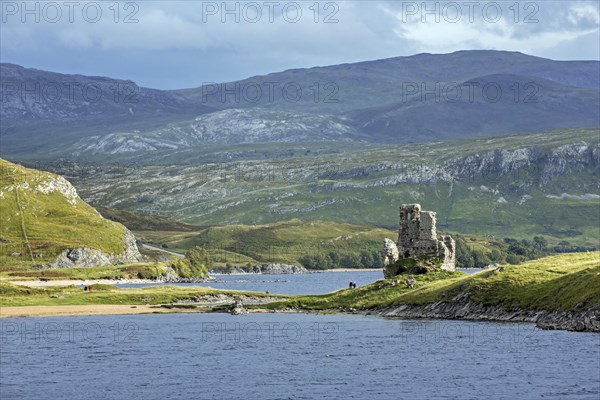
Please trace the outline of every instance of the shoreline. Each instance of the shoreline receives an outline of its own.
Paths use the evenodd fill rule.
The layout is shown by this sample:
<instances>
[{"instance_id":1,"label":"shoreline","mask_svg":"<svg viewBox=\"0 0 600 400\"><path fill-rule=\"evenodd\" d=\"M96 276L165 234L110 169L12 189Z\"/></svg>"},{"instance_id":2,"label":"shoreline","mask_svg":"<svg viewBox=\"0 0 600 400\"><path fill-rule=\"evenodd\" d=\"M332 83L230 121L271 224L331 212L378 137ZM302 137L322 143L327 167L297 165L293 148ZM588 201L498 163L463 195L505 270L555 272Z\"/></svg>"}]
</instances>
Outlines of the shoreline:
<instances>
[{"instance_id":1,"label":"shoreline","mask_svg":"<svg viewBox=\"0 0 600 400\"><path fill-rule=\"evenodd\" d=\"M65 287L70 286L87 286L97 284L115 285L122 284L148 284L165 283L166 286L170 283L166 282L162 282L148 279L94 279L86 280L74 279L72 280L49 280L45 281L37 280L27 280L21 281L15 280L5 281L13 284L35 288L56 287L61 286Z\"/></svg>"},{"instance_id":2,"label":"shoreline","mask_svg":"<svg viewBox=\"0 0 600 400\"><path fill-rule=\"evenodd\" d=\"M579 312L574 311L546 310L535 310L516 308L506 309L499 305L488 305L478 304L469 300L456 302L438 302L421 305L410 305L406 304L372 310L366 314L395 319L432 319L455 320L500 322L534 323L539 329L554 330L561 330L579 332L591 332L600 333L600 306L598 305L587 310Z\"/></svg>"},{"instance_id":3,"label":"shoreline","mask_svg":"<svg viewBox=\"0 0 600 400\"><path fill-rule=\"evenodd\" d=\"M491 307L469 303L462 305L438 302L431 304L418 306L410 305L403 305L386 308L367 310L325 310L319 311L295 309L271 310L263 308L255 308L245 309L249 313L288 313L311 314L331 313L336 314L350 314L402 320L419 320L424 319L454 321L480 321L510 323L532 323L538 328L546 330L562 330L566 331L600 333L600 315L596 309L581 313L561 311L534 310L517 310L507 311L498 306ZM204 313L223 312L229 312L222 309L215 308L223 304L192 304L196 307L175 307L169 304L155 305L123 304L70 305L48 306L20 306L0 307L0 318L37 318L61 316L138 315L143 314Z\"/></svg>"},{"instance_id":4,"label":"shoreline","mask_svg":"<svg viewBox=\"0 0 600 400\"><path fill-rule=\"evenodd\" d=\"M39 288L63 286L87 286L97 284L115 285L124 284L161 284L168 285L180 282L167 282L148 279L90 279L86 280L76 279L58 279L56 280L6 280L6 282L13 284L35 288ZM373 272L382 271L379 269L355 269L337 268L339 269L319 270L308 271L309 274L315 273L338 272ZM231 274L219 273L214 273L210 277L217 277L222 275L226 276L263 275L267 276L272 275L299 275L297 274L276 274L254 273L235 273ZM211 282L210 278L205 282Z\"/></svg>"},{"instance_id":5,"label":"shoreline","mask_svg":"<svg viewBox=\"0 0 600 400\"><path fill-rule=\"evenodd\" d=\"M383 269L381 268L359 268L355 269L349 268L335 268L333 269L324 270L312 271L308 271L311 273L335 272L381 272L383 275Z\"/></svg>"},{"instance_id":6,"label":"shoreline","mask_svg":"<svg viewBox=\"0 0 600 400\"><path fill-rule=\"evenodd\" d=\"M211 308L204 309L198 308L191 309L185 308L167 308L156 305L152 306L148 305L138 305L134 304L126 305L105 304L105 305L95 304L97 305L71 305L49 306L18 306L0 307L0 319L5 318L18 318L64 316L87 316L110 315L156 314L179 313L207 313Z\"/></svg>"}]
</instances>

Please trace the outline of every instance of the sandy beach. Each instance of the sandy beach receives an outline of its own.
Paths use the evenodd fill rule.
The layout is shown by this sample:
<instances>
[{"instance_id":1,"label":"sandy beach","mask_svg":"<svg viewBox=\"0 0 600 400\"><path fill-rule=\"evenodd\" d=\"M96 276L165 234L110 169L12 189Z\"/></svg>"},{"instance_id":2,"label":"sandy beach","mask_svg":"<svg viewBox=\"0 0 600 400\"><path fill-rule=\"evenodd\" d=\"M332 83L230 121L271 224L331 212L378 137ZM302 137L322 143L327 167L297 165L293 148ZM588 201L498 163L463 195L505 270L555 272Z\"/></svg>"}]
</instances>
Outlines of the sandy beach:
<instances>
[{"instance_id":1,"label":"sandy beach","mask_svg":"<svg viewBox=\"0 0 600 400\"><path fill-rule=\"evenodd\" d=\"M204 312L208 309L202 308L164 308L146 305L122 305L76 305L54 306L30 306L8 307L0 307L0 318L29 317L60 316L78 316L101 315L141 314L152 313L177 313Z\"/></svg>"},{"instance_id":2,"label":"sandy beach","mask_svg":"<svg viewBox=\"0 0 600 400\"><path fill-rule=\"evenodd\" d=\"M159 283L153 280L133 279L110 280L106 279L99 279L97 280L49 280L45 281L35 280L27 280L19 281L15 280L7 281L13 284L37 288L60 286L69 286L73 285L78 286L82 285L107 284L113 285L120 284L140 284ZM168 283L164 284L168 286Z\"/></svg>"},{"instance_id":3,"label":"sandy beach","mask_svg":"<svg viewBox=\"0 0 600 400\"><path fill-rule=\"evenodd\" d=\"M312 272L316 273L327 272L382 272L382 268L334 268L336 269L331 269L315 271L310 271L312 274Z\"/></svg>"}]
</instances>

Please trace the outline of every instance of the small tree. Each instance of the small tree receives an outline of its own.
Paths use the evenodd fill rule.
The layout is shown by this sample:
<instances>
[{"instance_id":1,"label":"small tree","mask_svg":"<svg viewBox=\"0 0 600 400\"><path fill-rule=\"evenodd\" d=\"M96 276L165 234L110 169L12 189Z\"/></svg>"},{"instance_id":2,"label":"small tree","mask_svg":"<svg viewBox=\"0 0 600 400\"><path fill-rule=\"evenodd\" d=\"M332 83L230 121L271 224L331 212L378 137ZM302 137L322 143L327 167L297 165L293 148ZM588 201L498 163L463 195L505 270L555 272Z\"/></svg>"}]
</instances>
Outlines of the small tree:
<instances>
[{"instance_id":1,"label":"small tree","mask_svg":"<svg viewBox=\"0 0 600 400\"><path fill-rule=\"evenodd\" d=\"M207 252L201 247L197 246L187 251L185 258L176 260L171 264L177 275L183 278L195 278L204 277L208 275L211 264Z\"/></svg>"},{"instance_id":2,"label":"small tree","mask_svg":"<svg viewBox=\"0 0 600 400\"><path fill-rule=\"evenodd\" d=\"M186 253L186 257L190 262L191 266L197 268L202 265L208 269L212 268L212 262L207 251L202 247L196 246L191 249Z\"/></svg>"},{"instance_id":3,"label":"small tree","mask_svg":"<svg viewBox=\"0 0 600 400\"><path fill-rule=\"evenodd\" d=\"M548 243L546 239L544 237L540 236L535 236L533 239L533 246L537 249L541 251L545 251L548 245Z\"/></svg>"}]
</instances>

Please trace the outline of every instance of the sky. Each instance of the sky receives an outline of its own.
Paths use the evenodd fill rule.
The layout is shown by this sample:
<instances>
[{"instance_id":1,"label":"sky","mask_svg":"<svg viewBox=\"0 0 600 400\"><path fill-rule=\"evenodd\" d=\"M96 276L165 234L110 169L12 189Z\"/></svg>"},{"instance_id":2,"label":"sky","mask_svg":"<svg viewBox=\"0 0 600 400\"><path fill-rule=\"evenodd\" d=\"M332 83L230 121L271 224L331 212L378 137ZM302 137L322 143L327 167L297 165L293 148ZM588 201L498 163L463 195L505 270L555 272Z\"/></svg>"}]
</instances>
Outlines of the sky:
<instances>
[{"instance_id":1,"label":"sky","mask_svg":"<svg viewBox=\"0 0 600 400\"><path fill-rule=\"evenodd\" d=\"M480 1L430 2L416 1L232 1L37 1L29 2L0 0L0 60L29 67L59 72L130 79L142 86L163 89L196 87L208 82L226 82L288 69L339 64L424 53L448 53L460 50L486 49L515 51L558 60L600 60L600 1Z\"/></svg>"}]
</instances>

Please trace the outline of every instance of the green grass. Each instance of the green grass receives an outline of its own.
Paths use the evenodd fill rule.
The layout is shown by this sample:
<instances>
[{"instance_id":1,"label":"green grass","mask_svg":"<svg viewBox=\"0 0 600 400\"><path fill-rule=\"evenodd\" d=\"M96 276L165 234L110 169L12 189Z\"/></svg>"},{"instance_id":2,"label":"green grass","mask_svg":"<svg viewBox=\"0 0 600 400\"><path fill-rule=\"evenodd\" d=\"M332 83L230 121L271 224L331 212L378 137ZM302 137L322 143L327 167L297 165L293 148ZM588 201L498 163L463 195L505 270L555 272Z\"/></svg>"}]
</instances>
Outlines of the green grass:
<instances>
[{"instance_id":1,"label":"green grass","mask_svg":"<svg viewBox=\"0 0 600 400\"><path fill-rule=\"evenodd\" d=\"M417 283L413 289L408 289L405 283L406 275L376 282L360 288L344 290L330 294L314 296L295 296L288 300L269 304L266 308L277 309L290 307L308 310L316 310L379 309L403 304L416 305L428 304L440 301L449 302L457 296L467 294L472 301L488 305L500 305L508 310L515 307L530 310L585 310L594 305L600 304L600 252L591 252L554 256L532 261L516 266L507 266L473 275L445 271L434 274L416 276Z\"/></svg>"},{"instance_id":2,"label":"green grass","mask_svg":"<svg viewBox=\"0 0 600 400\"><path fill-rule=\"evenodd\" d=\"M10 271L0 273L1 277L7 280L82 280L105 279L156 279L167 274L168 268L168 263L164 262L160 263L145 263L111 266L76 268L53 269L45 270Z\"/></svg>"},{"instance_id":3,"label":"green grass","mask_svg":"<svg viewBox=\"0 0 600 400\"><path fill-rule=\"evenodd\" d=\"M419 305L442 301L449 302L457 296L467 294L472 301L488 305L499 305L509 310L516 307L529 310L565 310L582 311L600 303L600 252L554 256L528 262L518 266L507 266L473 275L456 272L441 271L436 273L416 276L417 283L413 289L408 289L405 283L406 275L376 282L358 289L348 289L325 295L301 296L281 296L283 300L255 307L273 309L294 308L304 310L331 311L347 310L351 308L362 310L380 309L402 304ZM86 292L73 286L37 289L18 286L2 280L0 284L0 306L67 305L102 304L169 304L183 300L196 300L200 297L218 294L266 297L264 293L216 290L211 288L162 286L133 289L120 289L111 285L94 285L93 292Z\"/></svg>"},{"instance_id":4,"label":"green grass","mask_svg":"<svg viewBox=\"0 0 600 400\"><path fill-rule=\"evenodd\" d=\"M196 300L200 297L221 294L232 296L272 297L277 295L251 292L219 290L201 287L188 287L160 286L137 289L123 289L110 285L93 285L93 290L88 292L74 286L39 289L28 288L12 284L5 281L0 281L0 306L4 307L13 306L36 306L45 305L49 306L70 305L105 304L126 304L130 305L147 304L167 304L185 300Z\"/></svg>"},{"instance_id":5,"label":"green grass","mask_svg":"<svg viewBox=\"0 0 600 400\"><path fill-rule=\"evenodd\" d=\"M187 224L158 215L151 215L132 212L130 211L100 206L95 206L96 210L104 217L110 220L121 223L129 229L133 231L158 231L181 232L188 232L205 228L200 226Z\"/></svg>"},{"instance_id":6,"label":"green grass","mask_svg":"<svg viewBox=\"0 0 600 400\"><path fill-rule=\"evenodd\" d=\"M361 250L380 251L384 237L397 238L397 232L375 227L323 221L305 222L297 220L260 225L241 225L213 226L193 232L155 232L150 231L136 232L137 236L157 246L167 244L169 250L183 252L195 246L202 246L209 250L214 263L218 265L226 263L235 264L257 264L267 262L278 262L300 264L299 259L306 254L326 254L333 251L342 256L348 254L359 254Z\"/></svg>"},{"instance_id":7,"label":"green grass","mask_svg":"<svg viewBox=\"0 0 600 400\"><path fill-rule=\"evenodd\" d=\"M68 197L60 191L44 193L37 189L49 182L58 182L68 189L70 185L64 179L53 174L26 168L0 159L0 224L0 271L11 269L21 269L51 261L64 249L87 247L115 254L121 253L125 248L124 237L125 227L118 223L104 219L90 206L78 197ZM11 256L17 252L20 256Z\"/></svg>"}]
</instances>

